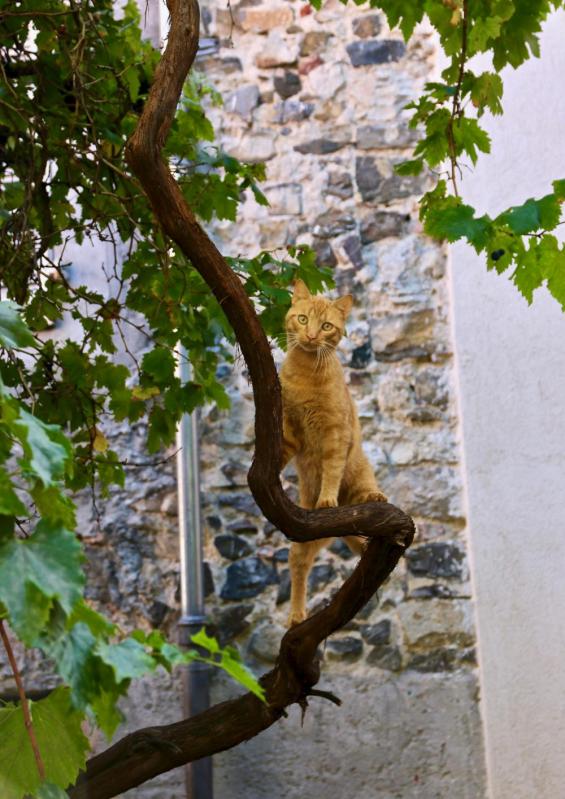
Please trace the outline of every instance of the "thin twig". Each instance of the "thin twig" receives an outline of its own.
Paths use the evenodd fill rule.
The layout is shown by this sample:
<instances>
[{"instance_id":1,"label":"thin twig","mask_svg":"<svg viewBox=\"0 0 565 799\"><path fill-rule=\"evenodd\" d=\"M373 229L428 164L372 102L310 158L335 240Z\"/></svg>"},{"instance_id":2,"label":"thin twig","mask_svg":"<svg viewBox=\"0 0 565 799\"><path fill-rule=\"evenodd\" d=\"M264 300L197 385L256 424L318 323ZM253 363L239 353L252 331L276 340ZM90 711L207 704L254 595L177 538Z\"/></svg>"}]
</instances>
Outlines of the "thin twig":
<instances>
[{"instance_id":1,"label":"thin twig","mask_svg":"<svg viewBox=\"0 0 565 799\"><path fill-rule=\"evenodd\" d=\"M17 665L11 644L3 622L0 618L0 636L6 651L16 684L22 708L26 730L29 737L39 775L41 781L45 781L45 769L36 738L27 697L24 688L22 680Z\"/></svg>"},{"instance_id":2,"label":"thin twig","mask_svg":"<svg viewBox=\"0 0 565 799\"><path fill-rule=\"evenodd\" d=\"M451 173L450 177L453 187L455 196L459 196L456 177L456 171L458 167L456 147L454 133L454 122L461 117L461 90L465 72L465 67L467 55L467 0L463 1L463 12L461 21L462 29L462 37L461 54L459 66L459 70L455 93L453 97L452 110L447 130L447 134L449 151L449 156L451 164Z\"/></svg>"}]
</instances>

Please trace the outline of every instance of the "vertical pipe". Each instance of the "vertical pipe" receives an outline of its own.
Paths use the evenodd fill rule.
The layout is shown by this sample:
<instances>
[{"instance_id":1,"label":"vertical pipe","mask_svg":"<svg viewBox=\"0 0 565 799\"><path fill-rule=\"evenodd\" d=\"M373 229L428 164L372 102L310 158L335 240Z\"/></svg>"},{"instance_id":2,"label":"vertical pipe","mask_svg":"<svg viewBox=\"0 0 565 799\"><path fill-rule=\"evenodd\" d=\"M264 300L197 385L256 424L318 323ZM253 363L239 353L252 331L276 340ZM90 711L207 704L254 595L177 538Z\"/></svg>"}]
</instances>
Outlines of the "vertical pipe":
<instances>
[{"instance_id":1,"label":"vertical pipe","mask_svg":"<svg viewBox=\"0 0 565 799\"><path fill-rule=\"evenodd\" d=\"M197 413L183 414L177 432L177 475L179 527L181 608L181 616L178 625L179 644L186 648L190 643L190 637L202 627L205 621L204 604L202 534L200 506L198 427ZM209 708L209 667L200 663L189 663L183 670L184 711L186 718L195 715ZM212 758L205 758L186 766L186 786L188 799L213 799L212 768ZM185 348L179 344L178 351L178 374L182 384L190 380L190 366Z\"/></svg>"}]
</instances>

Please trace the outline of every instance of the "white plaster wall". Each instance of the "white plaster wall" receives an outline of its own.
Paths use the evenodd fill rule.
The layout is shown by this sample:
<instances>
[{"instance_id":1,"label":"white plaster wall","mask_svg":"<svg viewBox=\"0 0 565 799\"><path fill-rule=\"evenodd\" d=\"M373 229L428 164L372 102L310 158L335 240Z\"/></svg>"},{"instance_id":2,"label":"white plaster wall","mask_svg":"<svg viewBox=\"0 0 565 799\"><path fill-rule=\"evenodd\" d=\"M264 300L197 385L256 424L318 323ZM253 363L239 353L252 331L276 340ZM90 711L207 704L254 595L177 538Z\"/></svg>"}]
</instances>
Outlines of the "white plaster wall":
<instances>
[{"instance_id":1,"label":"white plaster wall","mask_svg":"<svg viewBox=\"0 0 565 799\"><path fill-rule=\"evenodd\" d=\"M458 360L473 573L477 603L482 690L491 799L561 799L565 792L565 314L545 290L538 292L530 308L507 278L486 272L484 260L463 244L451 247L451 262L456 348ZM550 192L552 179L565 177L565 46L565 13L553 14L544 29L541 44L542 58L504 73L504 118L489 119L487 126L492 136L492 155L483 158L472 173L465 172L462 190L464 200L483 212L496 213L509 205Z\"/></svg>"}]
</instances>

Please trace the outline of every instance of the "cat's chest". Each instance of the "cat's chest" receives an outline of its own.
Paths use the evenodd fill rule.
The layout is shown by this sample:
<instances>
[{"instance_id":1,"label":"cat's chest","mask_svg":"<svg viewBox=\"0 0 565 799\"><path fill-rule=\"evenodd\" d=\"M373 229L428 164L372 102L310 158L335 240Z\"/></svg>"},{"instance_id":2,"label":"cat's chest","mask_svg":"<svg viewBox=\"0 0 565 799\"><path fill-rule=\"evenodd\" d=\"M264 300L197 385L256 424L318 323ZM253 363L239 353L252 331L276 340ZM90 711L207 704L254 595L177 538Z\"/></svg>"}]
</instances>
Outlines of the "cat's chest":
<instances>
[{"instance_id":1,"label":"cat's chest","mask_svg":"<svg viewBox=\"0 0 565 799\"><path fill-rule=\"evenodd\" d=\"M294 428L303 430L308 428L326 424L343 416L344 410L344 398L341 391L334 386L327 386L320 380L317 385L306 385L301 381L284 380L282 384L283 404L284 411L287 421L291 423Z\"/></svg>"}]
</instances>

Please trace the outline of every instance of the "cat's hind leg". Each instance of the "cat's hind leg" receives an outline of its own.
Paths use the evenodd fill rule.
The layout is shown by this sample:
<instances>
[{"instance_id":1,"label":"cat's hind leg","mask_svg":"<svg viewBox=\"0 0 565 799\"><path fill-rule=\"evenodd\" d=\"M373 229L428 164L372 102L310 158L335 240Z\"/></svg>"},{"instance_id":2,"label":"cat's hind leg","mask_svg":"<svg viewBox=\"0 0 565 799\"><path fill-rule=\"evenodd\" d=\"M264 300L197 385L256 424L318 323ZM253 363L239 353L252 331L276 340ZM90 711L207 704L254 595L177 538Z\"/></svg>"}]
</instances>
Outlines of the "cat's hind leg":
<instances>
[{"instance_id":1,"label":"cat's hind leg","mask_svg":"<svg viewBox=\"0 0 565 799\"><path fill-rule=\"evenodd\" d=\"M307 616L306 610L308 579L315 557L319 550L328 544L332 539L323 539L306 543L293 542L290 547L289 560L291 583L290 611L288 619L288 627L294 626L305 620Z\"/></svg>"}]
</instances>

